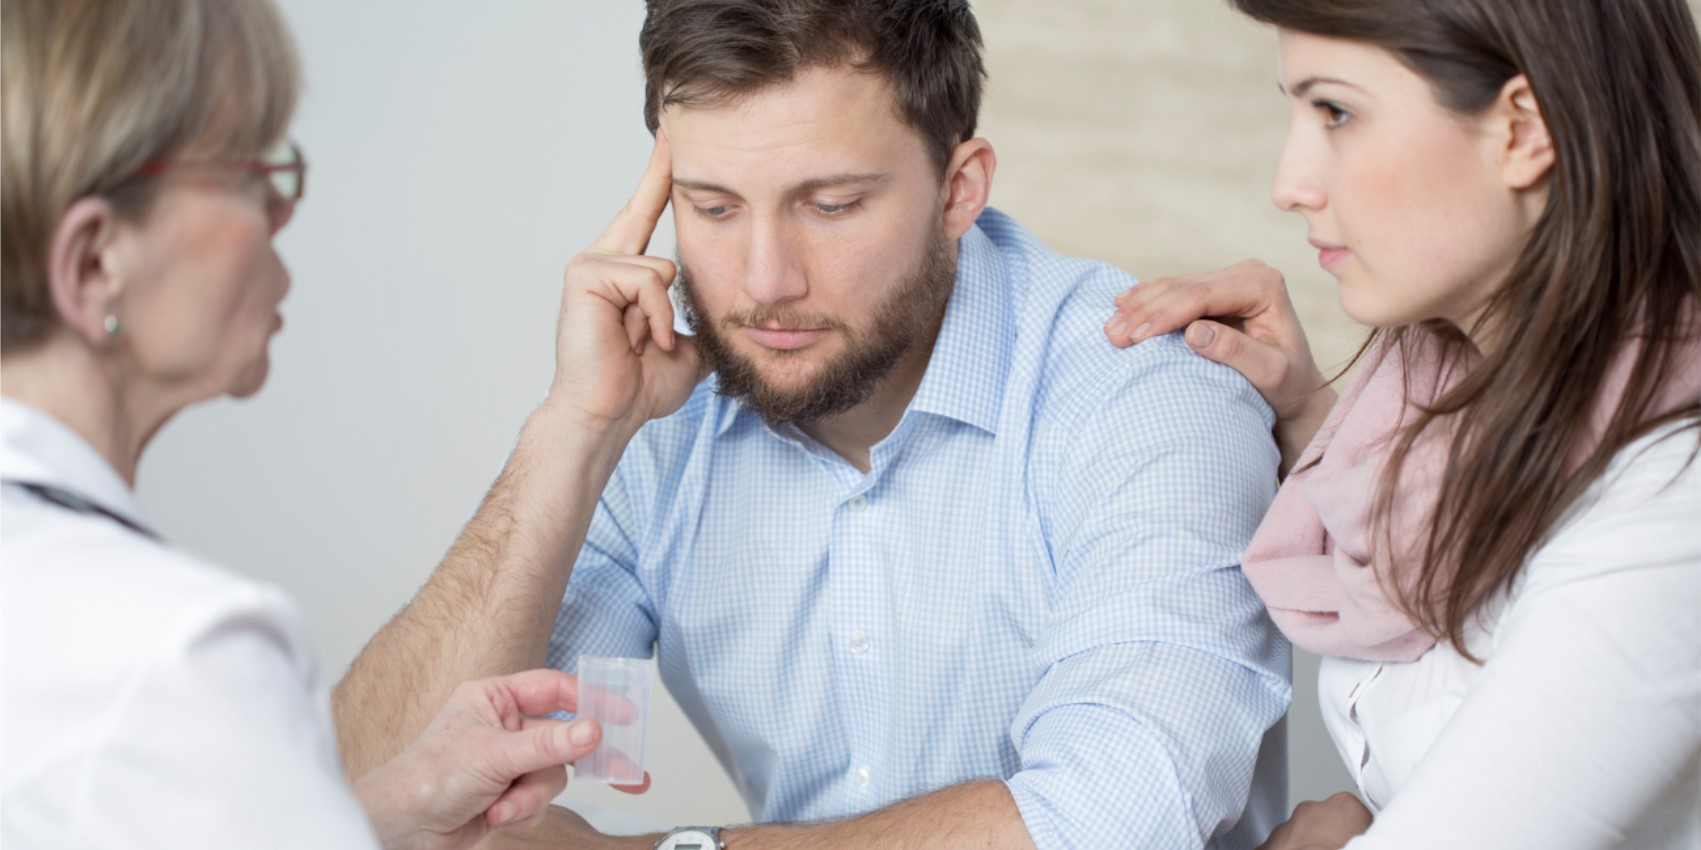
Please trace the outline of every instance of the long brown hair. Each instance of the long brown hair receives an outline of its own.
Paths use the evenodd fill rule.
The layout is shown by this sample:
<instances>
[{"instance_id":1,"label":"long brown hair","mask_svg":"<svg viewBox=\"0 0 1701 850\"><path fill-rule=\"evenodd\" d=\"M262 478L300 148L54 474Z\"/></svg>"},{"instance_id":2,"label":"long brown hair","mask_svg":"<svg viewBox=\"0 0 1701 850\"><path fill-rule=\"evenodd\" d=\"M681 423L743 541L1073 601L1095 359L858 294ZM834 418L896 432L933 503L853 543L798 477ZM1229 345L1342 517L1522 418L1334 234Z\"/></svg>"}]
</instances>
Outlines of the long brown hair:
<instances>
[{"instance_id":1,"label":"long brown hair","mask_svg":"<svg viewBox=\"0 0 1701 850\"><path fill-rule=\"evenodd\" d=\"M1440 490L1414 579L1392 588L1417 625L1463 650L1467 618L1514 581L1525 563L1622 447L1675 420L1701 425L1701 400L1672 411L1656 407L1661 386L1679 369L1696 367L1677 359L1696 333L1696 310L1701 301L1701 41L1684 0L1231 0L1240 12L1281 28L1379 46L1429 82L1439 104L1466 116L1488 108L1508 80L1522 73L1529 81L1556 149L1547 205L1511 271L1492 297L1482 321L1499 329L1498 344L1457 383L1417 413L1397 437L1373 512L1383 545L1392 545L1389 524L1395 482L1418 437L1431 428L1454 427ZM1377 331L1366 345L1436 345L1449 369L1474 353L1462 329L1438 321ZM1611 370L1632 351L1634 358L1621 402L1598 432L1593 421Z\"/></svg>"}]
</instances>

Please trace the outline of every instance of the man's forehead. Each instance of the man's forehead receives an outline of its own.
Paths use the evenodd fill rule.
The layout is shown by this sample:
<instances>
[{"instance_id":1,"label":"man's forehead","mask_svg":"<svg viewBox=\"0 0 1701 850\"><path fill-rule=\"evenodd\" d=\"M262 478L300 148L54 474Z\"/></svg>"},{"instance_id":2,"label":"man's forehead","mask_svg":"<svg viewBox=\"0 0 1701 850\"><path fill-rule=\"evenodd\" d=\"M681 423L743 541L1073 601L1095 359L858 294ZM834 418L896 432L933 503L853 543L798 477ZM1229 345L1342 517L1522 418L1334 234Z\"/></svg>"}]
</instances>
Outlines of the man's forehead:
<instances>
[{"instance_id":1,"label":"man's forehead","mask_svg":"<svg viewBox=\"0 0 1701 850\"><path fill-rule=\"evenodd\" d=\"M891 180L891 172L840 172L814 177L802 178L790 187L797 191L807 191L829 188L873 188ZM674 176L673 181L674 185L683 189L696 191L717 192L735 191L730 187L709 181L687 177Z\"/></svg>"},{"instance_id":2,"label":"man's forehead","mask_svg":"<svg viewBox=\"0 0 1701 850\"><path fill-rule=\"evenodd\" d=\"M874 176L892 173L911 158L927 159L921 136L900 119L891 95L878 75L835 69L812 69L791 80L723 103L703 106L670 106L660 114L661 130L667 134L677 186L712 184L723 188L732 180L795 184L807 181L843 180L847 176Z\"/></svg>"},{"instance_id":3,"label":"man's forehead","mask_svg":"<svg viewBox=\"0 0 1701 850\"><path fill-rule=\"evenodd\" d=\"M715 96L690 97L687 102L666 104L657 116L664 124L671 118L688 115L725 115L731 120L745 121L759 119L802 121L817 120L825 116L886 110L897 116L897 99L882 74L841 65L811 67L800 70L790 78L748 91Z\"/></svg>"}]
</instances>

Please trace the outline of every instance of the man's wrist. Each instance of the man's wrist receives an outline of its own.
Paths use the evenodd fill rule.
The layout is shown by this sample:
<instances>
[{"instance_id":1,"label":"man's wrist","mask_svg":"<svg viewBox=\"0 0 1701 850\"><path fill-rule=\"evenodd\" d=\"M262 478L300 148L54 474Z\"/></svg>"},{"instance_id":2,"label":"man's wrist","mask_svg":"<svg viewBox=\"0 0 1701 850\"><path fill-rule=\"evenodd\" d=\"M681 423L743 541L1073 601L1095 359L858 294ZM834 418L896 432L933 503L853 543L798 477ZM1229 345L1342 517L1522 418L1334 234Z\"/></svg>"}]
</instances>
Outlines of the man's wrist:
<instances>
[{"instance_id":1,"label":"man's wrist","mask_svg":"<svg viewBox=\"0 0 1701 850\"><path fill-rule=\"evenodd\" d=\"M526 428L548 431L558 439L565 439L590 451L600 452L612 449L618 454L643 425L643 421L633 423L620 419L610 419L586 414L578 407L552 391L534 411L528 420Z\"/></svg>"},{"instance_id":2,"label":"man's wrist","mask_svg":"<svg viewBox=\"0 0 1701 850\"><path fill-rule=\"evenodd\" d=\"M656 843L665 837L666 833L654 833L649 835L626 836L605 835L599 834L587 843L581 843L577 841L569 846L574 850L653 850Z\"/></svg>"},{"instance_id":3,"label":"man's wrist","mask_svg":"<svg viewBox=\"0 0 1701 850\"><path fill-rule=\"evenodd\" d=\"M625 450L643 423L632 424L588 417L571 405L552 398L547 398L532 413L523 427L520 437L521 444L536 447L553 463L572 469L575 479L604 481L611 474Z\"/></svg>"},{"instance_id":4,"label":"man's wrist","mask_svg":"<svg viewBox=\"0 0 1701 850\"><path fill-rule=\"evenodd\" d=\"M632 836L597 834L590 836L575 836L572 843L562 847L570 847L574 850L653 850L656 843L665 837L667 833L656 833Z\"/></svg>"}]
</instances>

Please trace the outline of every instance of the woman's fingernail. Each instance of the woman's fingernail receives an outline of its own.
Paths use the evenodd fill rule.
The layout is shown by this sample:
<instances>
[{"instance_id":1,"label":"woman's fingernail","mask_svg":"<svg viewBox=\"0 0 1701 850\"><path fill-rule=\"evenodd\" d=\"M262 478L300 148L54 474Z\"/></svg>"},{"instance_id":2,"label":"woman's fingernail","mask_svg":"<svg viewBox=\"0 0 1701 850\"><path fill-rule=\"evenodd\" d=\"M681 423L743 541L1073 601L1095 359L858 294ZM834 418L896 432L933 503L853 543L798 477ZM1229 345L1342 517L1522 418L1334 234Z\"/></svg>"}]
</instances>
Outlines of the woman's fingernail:
<instances>
[{"instance_id":1,"label":"woman's fingernail","mask_svg":"<svg viewBox=\"0 0 1701 850\"><path fill-rule=\"evenodd\" d=\"M1208 324L1196 324L1188 330L1187 337L1189 342L1196 348L1202 349L1207 347L1214 341L1215 333L1214 327Z\"/></svg>"},{"instance_id":2,"label":"woman's fingernail","mask_svg":"<svg viewBox=\"0 0 1701 850\"><path fill-rule=\"evenodd\" d=\"M593 721L582 719L573 721L569 730L569 739L572 744L579 746L589 745L592 741L594 736Z\"/></svg>"},{"instance_id":3,"label":"woman's fingernail","mask_svg":"<svg viewBox=\"0 0 1701 850\"><path fill-rule=\"evenodd\" d=\"M504 802L497 805L490 810L491 822L499 826L505 824L511 820L514 812L515 806L511 803Z\"/></svg>"},{"instance_id":4,"label":"woman's fingernail","mask_svg":"<svg viewBox=\"0 0 1701 850\"><path fill-rule=\"evenodd\" d=\"M1106 327L1106 333L1110 336L1120 336L1127 328L1127 324L1125 320L1118 318Z\"/></svg>"},{"instance_id":5,"label":"woman's fingernail","mask_svg":"<svg viewBox=\"0 0 1701 850\"><path fill-rule=\"evenodd\" d=\"M1143 338L1151 328L1149 321L1138 326L1134 331L1131 337L1136 340Z\"/></svg>"}]
</instances>

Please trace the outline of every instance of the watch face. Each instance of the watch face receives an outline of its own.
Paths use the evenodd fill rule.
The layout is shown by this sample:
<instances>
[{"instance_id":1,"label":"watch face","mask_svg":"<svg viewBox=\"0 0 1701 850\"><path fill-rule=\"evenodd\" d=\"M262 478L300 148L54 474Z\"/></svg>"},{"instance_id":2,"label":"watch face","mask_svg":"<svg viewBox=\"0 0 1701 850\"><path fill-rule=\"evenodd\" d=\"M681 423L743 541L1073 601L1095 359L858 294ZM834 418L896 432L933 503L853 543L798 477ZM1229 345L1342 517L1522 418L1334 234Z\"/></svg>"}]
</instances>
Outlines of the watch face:
<instances>
[{"instance_id":1,"label":"watch face","mask_svg":"<svg viewBox=\"0 0 1701 850\"><path fill-rule=\"evenodd\" d=\"M695 829L676 831L670 835L657 846L657 850L718 850L720 844L716 838L709 833Z\"/></svg>"}]
</instances>

